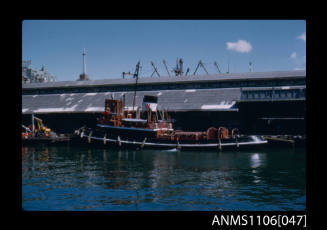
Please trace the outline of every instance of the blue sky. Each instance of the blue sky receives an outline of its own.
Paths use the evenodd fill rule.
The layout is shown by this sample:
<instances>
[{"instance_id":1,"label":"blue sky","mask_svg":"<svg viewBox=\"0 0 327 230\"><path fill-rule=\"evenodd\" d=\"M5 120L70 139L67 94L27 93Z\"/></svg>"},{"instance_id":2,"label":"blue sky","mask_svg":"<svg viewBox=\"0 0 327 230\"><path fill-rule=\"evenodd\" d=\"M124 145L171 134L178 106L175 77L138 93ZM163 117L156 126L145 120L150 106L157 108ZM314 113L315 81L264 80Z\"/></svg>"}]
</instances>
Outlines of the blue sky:
<instances>
[{"instance_id":1,"label":"blue sky","mask_svg":"<svg viewBox=\"0 0 327 230\"><path fill-rule=\"evenodd\" d=\"M176 58L183 58L185 71L188 66L192 74L200 59L203 62L208 72L213 74L218 72L213 64L216 60L222 72L227 72L229 62L229 71L233 73L248 72L250 60L253 64L253 72L260 72L286 70L305 69L306 59L306 20L24 20L22 24L22 60L31 60L33 68L41 69L42 65L46 66L49 72L57 77L57 81L64 81L77 80L82 71L82 50L86 48L86 72L93 81L99 79L122 78L122 72L134 72L136 63L141 60L141 67L140 77L148 77L153 73L152 60L155 64L161 76L168 76L162 61L164 58L170 69L176 67ZM200 68L196 74L205 74L204 70Z\"/></svg>"}]
</instances>

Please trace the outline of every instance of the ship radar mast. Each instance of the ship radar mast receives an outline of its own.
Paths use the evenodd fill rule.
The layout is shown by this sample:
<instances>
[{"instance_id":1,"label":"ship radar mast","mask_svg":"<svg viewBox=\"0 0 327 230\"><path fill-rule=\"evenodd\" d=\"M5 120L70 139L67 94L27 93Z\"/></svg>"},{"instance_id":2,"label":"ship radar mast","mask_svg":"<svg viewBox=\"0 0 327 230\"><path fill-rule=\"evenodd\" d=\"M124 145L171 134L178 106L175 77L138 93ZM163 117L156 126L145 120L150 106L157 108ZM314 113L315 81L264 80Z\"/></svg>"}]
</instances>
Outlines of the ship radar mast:
<instances>
[{"instance_id":1,"label":"ship radar mast","mask_svg":"<svg viewBox=\"0 0 327 230\"><path fill-rule=\"evenodd\" d=\"M140 62L139 60L136 66L135 72L133 76L135 78L136 78L135 86L134 90L133 105L133 112L134 110L136 98L137 84L138 84L139 72L140 66Z\"/></svg>"}]
</instances>

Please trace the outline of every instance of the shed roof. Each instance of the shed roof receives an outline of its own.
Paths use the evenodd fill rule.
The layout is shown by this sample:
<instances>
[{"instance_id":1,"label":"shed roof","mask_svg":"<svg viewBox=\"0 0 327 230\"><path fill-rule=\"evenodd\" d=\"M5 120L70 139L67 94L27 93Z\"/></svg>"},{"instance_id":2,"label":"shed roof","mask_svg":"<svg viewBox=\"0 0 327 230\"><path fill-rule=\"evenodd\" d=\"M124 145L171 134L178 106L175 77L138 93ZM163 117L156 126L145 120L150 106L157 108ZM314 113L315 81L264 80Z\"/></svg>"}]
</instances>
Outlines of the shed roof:
<instances>
[{"instance_id":1,"label":"shed roof","mask_svg":"<svg viewBox=\"0 0 327 230\"><path fill-rule=\"evenodd\" d=\"M233 107L236 101L240 100L241 92L239 88L233 88L229 89L211 89L177 90L145 91L136 92L136 106L142 106L142 103L144 95L149 95L158 96L158 109L166 109L169 111L220 111L225 110L229 111L238 109ZM61 94L33 95L22 95L22 114L39 113L59 113L98 112L104 111L105 99L121 99L124 94L125 96L125 106L132 106L134 93L132 92L109 92L105 93L83 93Z\"/></svg>"},{"instance_id":2,"label":"shed roof","mask_svg":"<svg viewBox=\"0 0 327 230\"><path fill-rule=\"evenodd\" d=\"M153 84L194 82L213 81L241 80L254 79L266 79L287 78L291 78L306 77L306 70L295 70L291 71L284 71L262 72L231 73L227 74L220 74L198 75L179 76L169 77L140 77L137 84ZM135 79L130 78L128 79L110 79L98 80L76 81L64 81L41 83L37 83L25 84L21 87L24 89L45 88L68 87L86 87L112 85L135 85Z\"/></svg>"}]
</instances>

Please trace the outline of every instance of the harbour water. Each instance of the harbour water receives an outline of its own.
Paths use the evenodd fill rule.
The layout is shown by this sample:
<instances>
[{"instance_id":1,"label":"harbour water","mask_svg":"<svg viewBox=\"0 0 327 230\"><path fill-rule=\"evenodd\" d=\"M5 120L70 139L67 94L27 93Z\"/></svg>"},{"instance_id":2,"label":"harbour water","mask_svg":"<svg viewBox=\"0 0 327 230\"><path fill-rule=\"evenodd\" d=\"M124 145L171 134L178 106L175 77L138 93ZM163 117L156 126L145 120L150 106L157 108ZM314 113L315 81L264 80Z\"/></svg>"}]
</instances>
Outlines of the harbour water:
<instances>
[{"instance_id":1,"label":"harbour water","mask_svg":"<svg viewBox=\"0 0 327 230\"><path fill-rule=\"evenodd\" d=\"M84 147L63 146L59 147L22 147L22 206L23 210L57 211L65 210L72 211L76 210L127 211L143 210L156 211L174 210L189 211L215 211L252 210L256 211L275 210L306 210L306 154L305 149L270 149L257 151L223 152L216 151L210 152L186 152L173 150L167 151L154 151L146 150L140 151L104 149L93 149Z\"/></svg>"}]
</instances>

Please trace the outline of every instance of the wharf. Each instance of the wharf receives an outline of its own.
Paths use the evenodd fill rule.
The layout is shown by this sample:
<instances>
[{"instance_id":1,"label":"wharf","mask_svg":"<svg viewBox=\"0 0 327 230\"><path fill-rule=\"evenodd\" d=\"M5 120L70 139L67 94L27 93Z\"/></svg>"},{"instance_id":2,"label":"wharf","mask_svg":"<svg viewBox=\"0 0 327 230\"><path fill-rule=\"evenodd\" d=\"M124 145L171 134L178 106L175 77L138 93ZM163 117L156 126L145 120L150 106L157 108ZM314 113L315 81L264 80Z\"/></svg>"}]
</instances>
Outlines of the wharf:
<instances>
[{"instance_id":1,"label":"wharf","mask_svg":"<svg viewBox=\"0 0 327 230\"><path fill-rule=\"evenodd\" d=\"M304 147L306 142L306 137L301 135L301 136L282 135L265 135L267 136L262 136L262 138L268 141L268 145L271 147Z\"/></svg>"},{"instance_id":2,"label":"wharf","mask_svg":"<svg viewBox=\"0 0 327 230\"><path fill-rule=\"evenodd\" d=\"M66 135L61 135L57 137L43 137L45 136L37 137L31 137L22 140L22 144L23 146L28 145L38 145L40 144L49 145L66 144L70 142L70 136Z\"/></svg>"}]
</instances>

